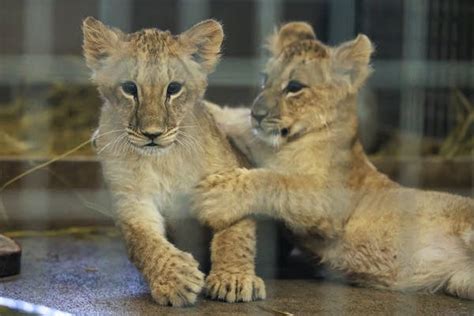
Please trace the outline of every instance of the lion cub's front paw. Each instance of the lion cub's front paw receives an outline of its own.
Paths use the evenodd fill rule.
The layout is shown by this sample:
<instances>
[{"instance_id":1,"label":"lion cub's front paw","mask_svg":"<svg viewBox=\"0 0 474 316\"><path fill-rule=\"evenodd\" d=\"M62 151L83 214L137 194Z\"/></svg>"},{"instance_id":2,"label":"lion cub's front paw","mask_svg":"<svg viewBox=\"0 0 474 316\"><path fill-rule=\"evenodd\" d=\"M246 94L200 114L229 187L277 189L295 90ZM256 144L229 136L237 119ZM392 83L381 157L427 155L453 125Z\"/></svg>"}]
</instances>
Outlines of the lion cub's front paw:
<instances>
[{"instance_id":1,"label":"lion cub's front paw","mask_svg":"<svg viewBox=\"0 0 474 316\"><path fill-rule=\"evenodd\" d=\"M245 216L248 209L243 198L248 193L240 190L241 185L247 171L246 169L235 169L233 170L217 174L213 174L207 177L198 184L195 190L193 205L194 210L201 222L208 225L214 229L218 229L226 227Z\"/></svg>"},{"instance_id":2,"label":"lion cub's front paw","mask_svg":"<svg viewBox=\"0 0 474 316\"><path fill-rule=\"evenodd\" d=\"M223 300L230 303L237 302L248 302L256 300L262 300L266 298L266 293L264 281L254 274L237 274L221 272L219 273L212 273L206 279L205 291L207 296L216 300Z\"/></svg>"},{"instance_id":3,"label":"lion cub's front paw","mask_svg":"<svg viewBox=\"0 0 474 316\"><path fill-rule=\"evenodd\" d=\"M177 250L167 258L163 258L164 262L159 264L160 267L155 271L156 277L150 281L151 294L155 301L162 305L170 305L180 307L194 304L204 285L204 274L198 268L198 263L190 254Z\"/></svg>"}]
</instances>

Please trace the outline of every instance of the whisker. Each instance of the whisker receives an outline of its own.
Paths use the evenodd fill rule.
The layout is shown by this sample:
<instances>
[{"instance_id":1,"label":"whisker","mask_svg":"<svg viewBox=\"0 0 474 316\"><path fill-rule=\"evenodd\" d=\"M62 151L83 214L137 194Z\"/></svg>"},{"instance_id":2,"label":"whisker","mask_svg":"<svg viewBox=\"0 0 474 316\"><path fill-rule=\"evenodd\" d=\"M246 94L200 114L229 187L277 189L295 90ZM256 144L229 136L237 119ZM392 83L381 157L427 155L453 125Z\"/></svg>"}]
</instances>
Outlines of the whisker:
<instances>
[{"instance_id":1,"label":"whisker","mask_svg":"<svg viewBox=\"0 0 474 316\"><path fill-rule=\"evenodd\" d=\"M120 135L108 143L97 152L97 155L99 155L106 149L111 146L112 146L113 149L115 145L121 140L125 137L126 137L126 135L125 133Z\"/></svg>"},{"instance_id":2,"label":"whisker","mask_svg":"<svg viewBox=\"0 0 474 316\"><path fill-rule=\"evenodd\" d=\"M131 153L133 150L132 145L129 140L128 140L126 135L125 135L114 145L113 149L115 153L117 150L117 148L122 150L121 151L121 152L127 154Z\"/></svg>"},{"instance_id":3,"label":"whisker","mask_svg":"<svg viewBox=\"0 0 474 316\"><path fill-rule=\"evenodd\" d=\"M105 135L112 134L110 133L121 132L125 130L123 129L117 129L119 130L114 130L105 132L97 135L96 138L101 137Z\"/></svg>"},{"instance_id":4,"label":"whisker","mask_svg":"<svg viewBox=\"0 0 474 316\"><path fill-rule=\"evenodd\" d=\"M97 152L97 155L99 155L107 148L117 140L118 139L114 139L108 143Z\"/></svg>"},{"instance_id":5,"label":"whisker","mask_svg":"<svg viewBox=\"0 0 474 316\"><path fill-rule=\"evenodd\" d=\"M196 145L200 145L196 138L190 134L188 133L182 133L183 136L186 137Z\"/></svg>"},{"instance_id":6,"label":"whisker","mask_svg":"<svg viewBox=\"0 0 474 316\"><path fill-rule=\"evenodd\" d=\"M126 129L126 132L139 138L144 137L139 133L137 132L132 129Z\"/></svg>"},{"instance_id":7,"label":"whisker","mask_svg":"<svg viewBox=\"0 0 474 316\"><path fill-rule=\"evenodd\" d=\"M184 135L181 133L178 135L182 136L181 138L179 137L176 138L177 142L182 145L188 150L190 151L194 148L193 144L194 145L190 140L186 138L186 135Z\"/></svg>"},{"instance_id":8,"label":"whisker","mask_svg":"<svg viewBox=\"0 0 474 316\"><path fill-rule=\"evenodd\" d=\"M202 147L199 143L194 137L189 134L179 130L178 135L182 136L181 140L185 143L191 148L189 149L202 149Z\"/></svg>"},{"instance_id":9,"label":"whisker","mask_svg":"<svg viewBox=\"0 0 474 316\"><path fill-rule=\"evenodd\" d=\"M117 152L117 146L122 145L118 148L122 148L122 152L124 147L125 148L127 146L124 146L123 141L126 140L127 135L126 134L122 134L124 135L119 136L117 140L112 146L111 151L116 154Z\"/></svg>"},{"instance_id":10,"label":"whisker","mask_svg":"<svg viewBox=\"0 0 474 316\"><path fill-rule=\"evenodd\" d=\"M191 148L185 143L181 140L180 139L176 139L177 143L181 146L186 150L189 152L190 152Z\"/></svg>"}]
</instances>

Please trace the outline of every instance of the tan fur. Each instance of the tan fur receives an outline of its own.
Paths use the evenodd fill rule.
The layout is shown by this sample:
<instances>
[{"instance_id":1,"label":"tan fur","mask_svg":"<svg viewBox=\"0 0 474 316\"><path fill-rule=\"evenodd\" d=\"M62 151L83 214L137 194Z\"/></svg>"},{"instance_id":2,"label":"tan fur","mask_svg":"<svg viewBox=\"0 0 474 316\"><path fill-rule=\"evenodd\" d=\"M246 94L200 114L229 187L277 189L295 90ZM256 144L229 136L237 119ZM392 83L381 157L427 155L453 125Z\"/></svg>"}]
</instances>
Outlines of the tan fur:
<instances>
[{"instance_id":1,"label":"tan fur","mask_svg":"<svg viewBox=\"0 0 474 316\"><path fill-rule=\"evenodd\" d=\"M357 136L356 95L370 73L369 59L373 49L368 37L362 35L337 47L327 47L313 38L311 44L306 44L310 26L291 23L284 26L277 36L291 35L298 40L282 45L273 46L272 55L265 70L269 78L252 106L252 111L267 111L267 115L260 125L250 115L250 111L243 109L234 110L212 107L211 111L222 128L260 169L239 169L210 176L197 186L195 206L202 221L221 228L249 214L260 212L283 220L295 233L301 247L318 258L337 274L354 283L375 287L399 290L442 290L463 298L474 299L474 203L472 199L445 193L423 191L401 187L376 170L367 158ZM308 86L297 93L287 93L284 89L289 80L297 79ZM220 211L225 204L232 211L226 212ZM272 39L273 42L286 43L281 39ZM305 35L295 36L302 29ZM288 30L295 26L294 33ZM327 56L320 51L328 51Z\"/></svg>"},{"instance_id":2,"label":"tan fur","mask_svg":"<svg viewBox=\"0 0 474 316\"><path fill-rule=\"evenodd\" d=\"M221 25L214 20L203 21L179 36L155 29L147 29L127 35L92 18L84 20L84 54L104 102L101 113L99 129L94 135L98 153L102 163L105 176L116 201L116 221L122 232L132 261L142 273L149 284L153 298L160 304L178 306L193 304L204 285L204 277L198 268L198 264L191 255L176 248L165 237L165 218L169 216L179 217L190 215L175 213L187 207L179 208L199 179L209 174L235 168L241 165L225 137L217 128L202 99L207 84L206 77L218 60L223 34ZM254 265L255 247L255 225L253 220L247 219L238 222L214 235L211 249L212 269L206 283L206 289L210 297L231 302L265 298L265 288L262 280L255 275ZM124 81L134 81L138 89L138 97L128 95L120 86ZM166 91L169 83L173 81L183 83L183 88L175 95L168 95ZM145 133L162 133L154 139L157 147L145 147L149 142ZM189 238L200 231L197 226L195 231L189 231Z\"/></svg>"}]
</instances>

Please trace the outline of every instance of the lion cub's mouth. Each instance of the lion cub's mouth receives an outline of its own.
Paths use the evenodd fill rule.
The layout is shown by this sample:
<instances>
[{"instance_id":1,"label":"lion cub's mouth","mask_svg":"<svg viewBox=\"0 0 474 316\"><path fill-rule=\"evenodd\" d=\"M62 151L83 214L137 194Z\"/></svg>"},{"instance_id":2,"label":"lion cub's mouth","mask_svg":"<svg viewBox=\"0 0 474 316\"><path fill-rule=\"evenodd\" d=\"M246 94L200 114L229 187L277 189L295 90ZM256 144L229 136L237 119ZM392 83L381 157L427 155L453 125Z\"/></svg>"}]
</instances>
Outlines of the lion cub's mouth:
<instances>
[{"instance_id":1,"label":"lion cub's mouth","mask_svg":"<svg viewBox=\"0 0 474 316\"><path fill-rule=\"evenodd\" d=\"M257 126L253 126L253 129L256 134L260 134L263 136L279 137L286 138L290 136L291 127L284 127L274 126L270 127L266 126L256 125Z\"/></svg>"},{"instance_id":2,"label":"lion cub's mouth","mask_svg":"<svg viewBox=\"0 0 474 316\"><path fill-rule=\"evenodd\" d=\"M177 133L170 133L162 136L153 140L146 140L146 141L142 138L136 139L138 138L132 137L131 137L129 141L132 146L138 149L146 149L147 151L154 150L152 151L165 149L175 144L176 140Z\"/></svg>"},{"instance_id":3,"label":"lion cub's mouth","mask_svg":"<svg viewBox=\"0 0 474 316\"><path fill-rule=\"evenodd\" d=\"M133 146L139 149L141 148L144 149L150 149L155 150L164 149L168 147L169 147L175 143L176 142L172 141L165 144L153 142L151 142L144 144L139 144L132 142L130 142Z\"/></svg>"},{"instance_id":4,"label":"lion cub's mouth","mask_svg":"<svg viewBox=\"0 0 474 316\"><path fill-rule=\"evenodd\" d=\"M269 126L265 126L257 125L258 126L253 126L252 130L255 136L256 136L263 141L273 147L278 148L283 144L287 142L290 137L291 132L290 127Z\"/></svg>"},{"instance_id":5,"label":"lion cub's mouth","mask_svg":"<svg viewBox=\"0 0 474 316\"><path fill-rule=\"evenodd\" d=\"M274 146L280 146L284 143L286 143L294 141L306 134L307 130L303 125L297 123L289 126L263 126L259 124L253 125L252 129L254 134L258 137Z\"/></svg>"},{"instance_id":6,"label":"lion cub's mouth","mask_svg":"<svg viewBox=\"0 0 474 316\"><path fill-rule=\"evenodd\" d=\"M159 147L159 145L158 144L154 142L151 142L143 146L148 147Z\"/></svg>"}]
</instances>

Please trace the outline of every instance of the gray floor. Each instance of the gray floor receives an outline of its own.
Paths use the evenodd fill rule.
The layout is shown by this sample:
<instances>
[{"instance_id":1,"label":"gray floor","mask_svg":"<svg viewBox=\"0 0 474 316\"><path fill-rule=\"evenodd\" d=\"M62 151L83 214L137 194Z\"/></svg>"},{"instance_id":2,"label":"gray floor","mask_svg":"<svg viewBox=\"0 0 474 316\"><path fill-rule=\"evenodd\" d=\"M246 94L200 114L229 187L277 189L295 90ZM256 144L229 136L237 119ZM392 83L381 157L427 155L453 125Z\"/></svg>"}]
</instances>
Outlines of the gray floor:
<instances>
[{"instance_id":1,"label":"gray floor","mask_svg":"<svg viewBox=\"0 0 474 316\"><path fill-rule=\"evenodd\" d=\"M474 315L474 303L442 295L431 295L425 294L409 295L355 287L309 279L301 280L266 280L268 295L268 300L259 302L232 304L211 301L201 298L195 307L185 308L160 307L152 302L146 285L135 268L127 260L122 242L112 230L102 230L98 233L90 234L51 233L49 237L43 234L36 236L30 234L15 238L23 247L23 263L21 276L0 282L0 296L23 300L76 314L128 314L161 315L165 314L240 315L248 314L257 315L286 315L290 313L297 315L327 314L332 315L352 314L357 315L384 315L388 314L409 315Z\"/></svg>"}]
</instances>

